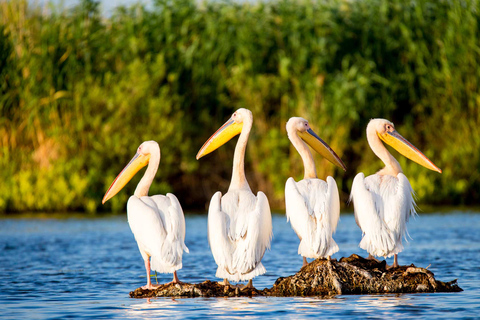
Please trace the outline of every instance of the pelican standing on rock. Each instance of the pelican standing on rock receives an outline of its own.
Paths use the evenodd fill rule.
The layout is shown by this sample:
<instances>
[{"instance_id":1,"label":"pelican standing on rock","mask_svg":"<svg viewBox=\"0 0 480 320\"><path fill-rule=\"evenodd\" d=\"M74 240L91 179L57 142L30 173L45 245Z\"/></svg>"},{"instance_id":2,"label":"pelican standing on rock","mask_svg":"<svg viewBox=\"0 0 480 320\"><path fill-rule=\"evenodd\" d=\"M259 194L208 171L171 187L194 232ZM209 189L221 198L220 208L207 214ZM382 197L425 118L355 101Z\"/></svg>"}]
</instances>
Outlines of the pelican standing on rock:
<instances>
[{"instance_id":1,"label":"pelican standing on rock","mask_svg":"<svg viewBox=\"0 0 480 320\"><path fill-rule=\"evenodd\" d=\"M152 289L156 286L151 284L150 275L150 269L163 273L173 273L173 283L180 283L176 270L182 269L182 259L183 251L189 252L184 242L185 236L185 221L183 212L179 201L173 194L148 196L148 192L157 171L160 160L160 149L158 143L154 141L145 141L138 147L137 152L133 158L115 179L103 198L102 203L104 203L118 193L139 170L148 164L145 174L138 184L133 196L129 198L127 205L128 222L136 240L141 254L144 260L147 277L147 285L141 288L146 289Z\"/></svg>"},{"instance_id":2,"label":"pelican standing on rock","mask_svg":"<svg viewBox=\"0 0 480 320\"><path fill-rule=\"evenodd\" d=\"M441 173L441 169L436 166L422 153L395 130L393 123L384 119L372 119L369 123L366 131L368 143L375 155L383 161L385 167L376 173L365 178L363 173L358 173L353 182L350 198L353 202L356 222L363 232L363 237L359 245L369 253L369 258L376 256L390 257L394 254L394 262L392 267L398 267L398 253L403 250L402 239L407 232L406 224L410 216L416 214L413 190L407 178L403 173L398 161L390 154L381 141L388 144L406 157L431 170Z\"/></svg>"},{"instance_id":3,"label":"pelican standing on rock","mask_svg":"<svg viewBox=\"0 0 480 320\"><path fill-rule=\"evenodd\" d=\"M336 183L332 177L328 176L326 182L318 178L313 157L307 145L310 145L313 149L335 165L346 171L344 163L330 147L311 129L308 121L299 117L291 117L286 125L287 133L289 139L300 155L303 161L305 171L303 180L297 182L291 177L287 180L285 188L286 216L300 240L298 254L303 256L303 266L308 263L306 258L329 257L340 249L331 235L336 229L340 214L340 208L339 195Z\"/></svg>"},{"instance_id":4,"label":"pelican standing on rock","mask_svg":"<svg viewBox=\"0 0 480 320\"><path fill-rule=\"evenodd\" d=\"M242 108L236 111L227 122L212 135L202 147L196 156L197 160L215 150L238 134L240 135L235 149L231 182L228 191L224 196L220 191L215 193L211 200L208 215L208 238L214 259L218 266L215 276L224 279L223 285L230 285L229 281L241 281L248 280L247 287L252 287L252 278L265 273L266 269L261 262L266 249L270 247L270 243L272 236L272 222L270 209L267 197L261 191L255 196L252 192L246 179L244 168L245 153L249 135L253 122L253 117L250 110Z\"/></svg>"}]
</instances>

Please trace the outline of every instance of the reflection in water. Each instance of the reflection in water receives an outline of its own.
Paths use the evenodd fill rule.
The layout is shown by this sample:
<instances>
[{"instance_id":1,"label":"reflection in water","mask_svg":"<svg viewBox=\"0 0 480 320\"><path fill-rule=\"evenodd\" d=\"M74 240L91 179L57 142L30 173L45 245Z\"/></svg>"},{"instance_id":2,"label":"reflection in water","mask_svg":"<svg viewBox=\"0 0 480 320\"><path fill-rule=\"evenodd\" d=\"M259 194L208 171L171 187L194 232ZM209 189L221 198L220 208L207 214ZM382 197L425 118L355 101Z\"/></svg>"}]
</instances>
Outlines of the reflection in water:
<instances>
[{"instance_id":1,"label":"reflection in water","mask_svg":"<svg viewBox=\"0 0 480 320\"><path fill-rule=\"evenodd\" d=\"M247 315L252 315L256 314L258 316L262 314L273 314L275 311L268 299L264 297L246 298L242 298L220 298L214 299L214 303L211 303L211 309L210 314L213 316L227 316L236 319L244 318Z\"/></svg>"},{"instance_id":2,"label":"reflection in water","mask_svg":"<svg viewBox=\"0 0 480 320\"><path fill-rule=\"evenodd\" d=\"M265 297L243 298L174 298L132 299L127 295L131 290L144 284L144 272L137 246L124 216L95 219L0 219L0 306L2 319L38 318L149 319L167 318L180 319L231 318L235 319L264 317L279 319L320 318L325 319L412 318L478 318L477 308L480 297L480 283L477 270L480 263L480 214L437 214L421 214L409 224L409 232L413 239L406 245L399 262L424 267L431 264L430 270L443 282L458 278L460 286L466 291L460 293L442 294L339 296L332 298L287 298ZM277 278L295 273L301 267L301 258L297 255L298 239L283 215L273 215L274 236L271 250L266 252L263 261L268 273L253 280L257 288L271 287ZM186 243L191 253L183 257L182 280L192 282L215 280L216 266L208 246L206 216L192 216L186 215L187 230ZM352 215L342 215L335 238L341 250L333 258L355 254L366 255L357 245L361 234ZM171 281L169 275L159 275L159 283Z\"/></svg>"},{"instance_id":3,"label":"reflection in water","mask_svg":"<svg viewBox=\"0 0 480 320\"><path fill-rule=\"evenodd\" d=\"M176 299L164 298L146 299L132 304L125 311L125 318L141 318L146 319L163 318L184 318L188 315L195 317L241 319L255 317L275 317L287 314L319 315L319 311L327 318L329 314L339 316L343 314L357 315L364 314L374 314L378 316L393 314L395 309L408 310L415 301L415 295L372 295L368 296L342 296L330 298L302 297L291 297L287 298L275 297L231 298L214 298ZM415 306L419 311L425 307ZM410 312L415 311L410 308Z\"/></svg>"},{"instance_id":4,"label":"reflection in water","mask_svg":"<svg viewBox=\"0 0 480 320\"><path fill-rule=\"evenodd\" d=\"M130 305L129 308L125 309L125 314L126 318L138 319L141 318L145 319L150 318L158 318L164 316L176 317L180 317L184 311L182 307L182 299L164 298L155 298L153 299L149 298L147 299L141 299L135 300L136 303Z\"/></svg>"},{"instance_id":5,"label":"reflection in water","mask_svg":"<svg viewBox=\"0 0 480 320\"><path fill-rule=\"evenodd\" d=\"M355 306L359 310L367 312L373 311L377 311L380 309L390 309L398 306L402 306L409 305L408 301L411 299L409 295L371 295L367 296L359 296Z\"/></svg>"}]
</instances>

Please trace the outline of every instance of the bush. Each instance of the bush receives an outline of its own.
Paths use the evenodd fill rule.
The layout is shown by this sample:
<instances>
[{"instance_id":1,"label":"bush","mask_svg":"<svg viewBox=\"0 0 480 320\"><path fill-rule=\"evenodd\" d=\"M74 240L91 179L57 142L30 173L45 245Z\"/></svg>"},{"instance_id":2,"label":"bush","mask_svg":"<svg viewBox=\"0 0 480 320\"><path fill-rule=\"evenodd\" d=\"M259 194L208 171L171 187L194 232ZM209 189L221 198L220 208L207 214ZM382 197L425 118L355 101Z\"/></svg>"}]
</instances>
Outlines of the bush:
<instances>
[{"instance_id":1,"label":"bush","mask_svg":"<svg viewBox=\"0 0 480 320\"><path fill-rule=\"evenodd\" d=\"M370 118L381 117L394 121L399 131L444 170L442 175L429 171L394 152L422 202L434 204L477 204L479 199L480 137L480 48L479 35L480 7L477 1L398 1L366 0L362 1L284 0L250 3L206 1L200 4L193 0L159 0L149 9L141 5L119 8L109 17L103 17L97 2L84 1L70 11L48 4L47 11L26 1L0 1L0 108L0 192L0 210L5 212L40 210L122 210L139 177L133 180L122 193L101 207L101 197L143 140L158 140L162 150L162 162L150 193L175 192L185 208L202 208L216 190L226 191L231 175L233 142L199 162L194 157L206 139L239 107L251 108L255 121L246 156L248 177L253 190L265 190L273 208L282 208L284 184L289 175L301 180L303 170L300 158L286 137L285 124L290 116L304 116L315 130L342 157L348 168L345 174L317 156L317 172L322 179L331 174L337 179L343 201L347 198L355 174L360 171L371 175L383 165L368 148L364 131Z\"/></svg>"}]
</instances>

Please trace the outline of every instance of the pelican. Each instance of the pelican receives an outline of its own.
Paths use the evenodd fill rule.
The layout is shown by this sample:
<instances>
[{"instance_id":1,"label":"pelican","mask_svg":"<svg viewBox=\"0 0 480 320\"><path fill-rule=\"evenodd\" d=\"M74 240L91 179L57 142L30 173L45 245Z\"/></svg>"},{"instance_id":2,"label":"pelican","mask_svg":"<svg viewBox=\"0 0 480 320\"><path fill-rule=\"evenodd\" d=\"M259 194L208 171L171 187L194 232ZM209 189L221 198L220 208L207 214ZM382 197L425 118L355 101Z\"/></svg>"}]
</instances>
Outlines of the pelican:
<instances>
[{"instance_id":1,"label":"pelican","mask_svg":"<svg viewBox=\"0 0 480 320\"><path fill-rule=\"evenodd\" d=\"M311 129L308 121L299 117L291 117L286 125L288 138L301 156L304 166L304 179L298 182L291 177L287 180L285 188L286 216L300 240L298 254L303 256L303 266L308 263L306 258L329 257L338 251L338 246L332 237L332 233L335 232L340 213L339 194L335 180L329 175L326 182L318 178L313 157L307 144L335 165L346 171L344 163L330 147Z\"/></svg>"},{"instance_id":2,"label":"pelican","mask_svg":"<svg viewBox=\"0 0 480 320\"><path fill-rule=\"evenodd\" d=\"M365 178L363 173L357 174L353 181L350 200L353 200L356 222L363 232L363 236L359 246L367 251L371 260L375 256L394 257L393 267L398 267L398 253L403 250L402 239L407 233L406 224L410 216L416 215L416 207L413 190L407 178L403 173L398 161L391 155L381 141L386 143L411 160L431 170L441 173L441 169L436 166L422 153L396 131L393 123L384 119L372 119L369 123L366 130L368 143L375 155L383 161L385 167L376 173Z\"/></svg>"},{"instance_id":3,"label":"pelican","mask_svg":"<svg viewBox=\"0 0 480 320\"><path fill-rule=\"evenodd\" d=\"M151 269L162 273L173 273L173 283L180 283L176 270L182 269L182 259L183 251L190 252L184 243L185 235L185 221L183 212L179 201L173 194L148 196L148 192L157 171L160 160L160 149L158 143L154 141L146 141L139 146L135 155L115 179L106 193L102 201L103 204L117 194L139 170L148 164L145 174L138 184L133 196L129 198L127 205L128 222L136 240L141 254L144 260L147 277L147 285L141 288L146 289L152 289L157 286L151 284L150 275Z\"/></svg>"},{"instance_id":4,"label":"pelican","mask_svg":"<svg viewBox=\"0 0 480 320\"><path fill-rule=\"evenodd\" d=\"M235 150L231 182L227 193L224 195L219 191L214 194L211 200L208 213L208 238L214 259L218 266L215 277L223 278L223 285L230 285L229 281L241 281L248 280L246 287L252 287L252 278L265 273L266 269L261 262L266 249L270 247L270 243L272 236L272 224L270 208L267 197L261 191L255 196L252 192L246 179L244 168L244 160L246 147L249 135L253 122L253 117L250 110L242 108L236 111L227 122L212 135L201 148L196 156L197 160L215 150L235 136L240 134Z\"/></svg>"}]
</instances>

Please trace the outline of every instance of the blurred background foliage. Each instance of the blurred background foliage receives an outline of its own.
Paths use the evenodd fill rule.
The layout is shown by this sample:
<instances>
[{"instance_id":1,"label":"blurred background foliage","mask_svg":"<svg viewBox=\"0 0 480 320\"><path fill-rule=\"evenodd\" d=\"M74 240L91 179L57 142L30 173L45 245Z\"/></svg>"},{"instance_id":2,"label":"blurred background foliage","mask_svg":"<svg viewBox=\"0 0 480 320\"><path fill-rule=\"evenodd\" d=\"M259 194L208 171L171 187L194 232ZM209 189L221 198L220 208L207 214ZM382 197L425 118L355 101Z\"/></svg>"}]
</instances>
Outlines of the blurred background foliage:
<instances>
[{"instance_id":1,"label":"blurred background foliage","mask_svg":"<svg viewBox=\"0 0 480 320\"><path fill-rule=\"evenodd\" d=\"M215 190L226 191L229 184L235 141L199 161L194 157L207 138L239 107L249 108L254 113L254 125L248 146L246 160L248 178L253 190L264 190L273 209L284 208L284 183L288 177L303 178L303 163L286 136L285 124L290 116L301 116L309 120L314 130L342 157L348 168L345 173L317 156L316 160L319 178L334 175L345 203L355 174L360 171L371 175L383 166L369 149L364 130L370 118L381 117L393 121L400 133L420 149L443 170L443 174L432 172L390 150L399 160L421 203L459 205L478 204L480 197L480 1L326 0L283 0L246 2L178 0L157 0L153 6L136 5L118 8L109 16L102 15L98 2L84 1L69 10L57 5L38 6L29 1L0 1L0 212L39 211L122 211L140 178L140 174L121 192L104 206L100 204L104 193L143 140L158 140L162 150L161 164L150 193L175 192L185 209L203 212Z\"/></svg>"}]
</instances>

